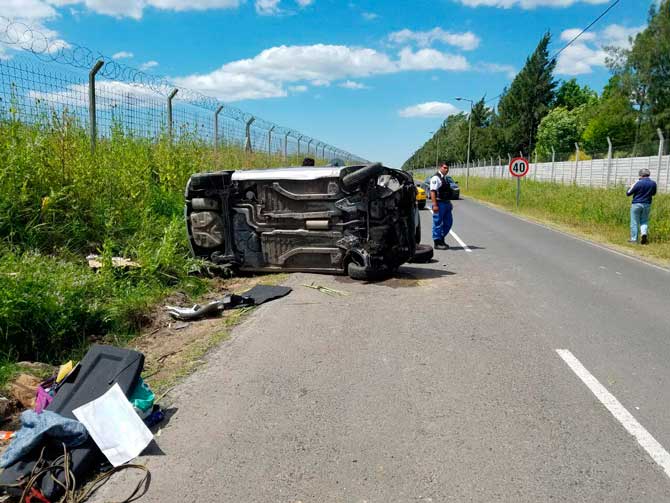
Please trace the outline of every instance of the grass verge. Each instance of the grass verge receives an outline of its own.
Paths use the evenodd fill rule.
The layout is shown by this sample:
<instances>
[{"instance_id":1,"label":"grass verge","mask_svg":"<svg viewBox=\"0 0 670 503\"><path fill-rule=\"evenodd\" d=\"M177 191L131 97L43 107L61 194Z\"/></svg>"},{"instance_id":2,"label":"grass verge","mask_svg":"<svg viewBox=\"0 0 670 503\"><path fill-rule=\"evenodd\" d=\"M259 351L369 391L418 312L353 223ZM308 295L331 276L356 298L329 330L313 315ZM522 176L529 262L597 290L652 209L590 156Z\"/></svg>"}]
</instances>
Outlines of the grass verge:
<instances>
[{"instance_id":1,"label":"grass verge","mask_svg":"<svg viewBox=\"0 0 670 503\"><path fill-rule=\"evenodd\" d=\"M663 265L670 265L670 194L658 194L653 201L650 223L650 244L646 246L637 245L628 243L629 231L630 199L625 196L626 187L620 186L609 189L601 189L523 180L521 184L521 206L516 209L516 181L471 177L469 183L469 189L465 190L465 179L458 179L462 194L467 197L490 203L513 213L526 216L538 221L555 225L561 229L614 247L630 254L646 258Z\"/></svg>"}]
</instances>

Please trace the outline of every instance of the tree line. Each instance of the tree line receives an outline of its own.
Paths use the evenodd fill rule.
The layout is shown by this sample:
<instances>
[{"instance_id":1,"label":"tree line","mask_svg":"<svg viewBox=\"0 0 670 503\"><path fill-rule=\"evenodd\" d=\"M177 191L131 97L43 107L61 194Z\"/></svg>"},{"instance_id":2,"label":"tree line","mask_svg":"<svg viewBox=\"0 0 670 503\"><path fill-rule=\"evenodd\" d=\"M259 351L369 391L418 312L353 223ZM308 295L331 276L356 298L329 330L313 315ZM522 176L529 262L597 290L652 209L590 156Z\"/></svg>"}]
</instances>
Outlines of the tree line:
<instances>
[{"instance_id":1,"label":"tree line","mask_svg":"<svg viewBox=\"0 0 670 503\"><path fill-rule=\"evenodd\" d=\"M610 79L600 94L586 86L580 86L574 78L566 81L556 81L554 74L557 59L549 56L550 32L545 33L522 69L500 95L497 110L488 106L486 95L472 106L471 125L472 129L471 160L507 158L521 153L543 160L551 160L553 147L557 160L575 159L575 143L579 143L581 159L608 151L608 136L612 142L615 156L654 155L658 148L657 130L661 128L670 145L670 0L662 0L658 6L650 6L648 27L632 38L630 48L605 47L607 54L606 63L611 73ZM434 166L434 162L465 163L467 156L468 132L468 114L463 112L446 118L436 133L404 163L403 169L416 169Z\"/></svg>"}]
</instances>

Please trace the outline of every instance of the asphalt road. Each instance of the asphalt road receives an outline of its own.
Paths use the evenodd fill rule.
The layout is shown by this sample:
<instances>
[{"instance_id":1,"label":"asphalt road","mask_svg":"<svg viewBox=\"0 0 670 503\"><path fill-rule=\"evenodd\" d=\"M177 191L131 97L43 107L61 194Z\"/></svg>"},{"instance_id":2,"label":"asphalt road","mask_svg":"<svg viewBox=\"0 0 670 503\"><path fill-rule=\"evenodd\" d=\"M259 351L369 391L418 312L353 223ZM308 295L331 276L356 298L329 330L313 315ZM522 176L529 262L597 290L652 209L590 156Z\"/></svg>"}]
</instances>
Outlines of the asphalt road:
<instances>
[{"instance_id":1,"label":"asphalt road","mask_svg":"<svg viewBox=\"0 0 670 503\"><path fill-rule=\"evenodd\" d=\"M455 210L455 233L472 249L469 253L451 237L452 250L437 252L434 264L403 266L400 277L376 284L362 284L331 276L293 275L288 282L296 289L289 297L262 307L234 332L234 337L210 354L207 365L174 391L176 414L157 439L163 454L143 457L154 477L144 502L504 502L670 502L670 480L663 467L663 448L670 448L670 308L670 272L468 201L458 201ZM656 461L626 429L638 427L610 412L555 350L567 349L615 398L647 434L657 440ZM130 489L130 479L121 476L101 491L98 500L117 499ZM346 291L347 297L331 297L300 285L313 282ZM429 239L430 213L423 211L424 235Z\"/></svg>"}]
</instances>

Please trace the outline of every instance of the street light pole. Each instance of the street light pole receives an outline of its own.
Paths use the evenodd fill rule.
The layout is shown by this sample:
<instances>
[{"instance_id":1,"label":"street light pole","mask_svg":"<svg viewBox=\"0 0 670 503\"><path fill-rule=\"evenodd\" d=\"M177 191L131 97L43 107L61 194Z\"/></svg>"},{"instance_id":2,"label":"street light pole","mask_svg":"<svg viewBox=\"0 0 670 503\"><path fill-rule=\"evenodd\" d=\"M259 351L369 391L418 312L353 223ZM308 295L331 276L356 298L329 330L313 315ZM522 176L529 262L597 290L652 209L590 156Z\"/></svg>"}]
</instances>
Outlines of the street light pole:
<instances>
[{"instance_id":1,"label":"street light pole","mask_svg":"<svg viewBox=\"0 0 670 503\"><path fill-rule=\"evenodd\" d=\"M439 130L435 131L428 132L436 136L436 145L437 143L436 150L436 169L439 169L439 157L438 159L439 153L440 143L439 134Z\"/></svg>"},{"instance_id":2,"label":"street light pole","mask_svg":"<svg viewBox=\"0 0 670 503\"><path fill-rule=\"evenodd\" d=\"M466 191L469 187L469 178L470 162L471 140L471 126L472 112L474 101L472 100L460 97L457 97L456 100L459 101L468 101L470 104L470 112L468 122L468 142L467 153L466 176Z\"/></svg>"}]
</instances>

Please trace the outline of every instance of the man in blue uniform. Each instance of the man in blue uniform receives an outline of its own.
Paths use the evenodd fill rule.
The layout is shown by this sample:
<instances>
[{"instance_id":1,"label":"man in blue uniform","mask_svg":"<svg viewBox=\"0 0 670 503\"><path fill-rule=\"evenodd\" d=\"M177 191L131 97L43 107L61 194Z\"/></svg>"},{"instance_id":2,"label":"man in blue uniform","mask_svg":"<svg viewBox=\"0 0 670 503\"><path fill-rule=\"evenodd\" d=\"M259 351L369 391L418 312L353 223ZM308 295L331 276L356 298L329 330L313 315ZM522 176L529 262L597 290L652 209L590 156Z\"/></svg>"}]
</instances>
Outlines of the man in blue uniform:
<instances>
[{"instance_id":1,"label":"man in blue uniform","mask_svg":"<svg viewBox=\"0 0 670 503\"><path fill-rule=\"evenodd\" d=\"M453 221L451 197L452 193L450 184L446 179L449 169L447 165L443 164L435 175L430 179L430 194L432 203L433 221L432 235L434 242L434 248L440 250L445 250L449 248L444 239L448 234L452 226Z\"/></svg>"},{"instance_id":2,"label":"man in blue uniform","mask_svg":"<svg viewBox=\"0 0 670 503\"><path fill-rule=\"evenodd\" d=\"M650 179L650 169L643 168L639 172L639 180L634 183L627 191L627 196L633 196L630 215L630 243L636 243L638 236L638 228L641 235L640 243L644 245L648 244L648 224L651 207L652 199L656 194L657 190L657 183Z\"/></svg>"}]
</instances>

